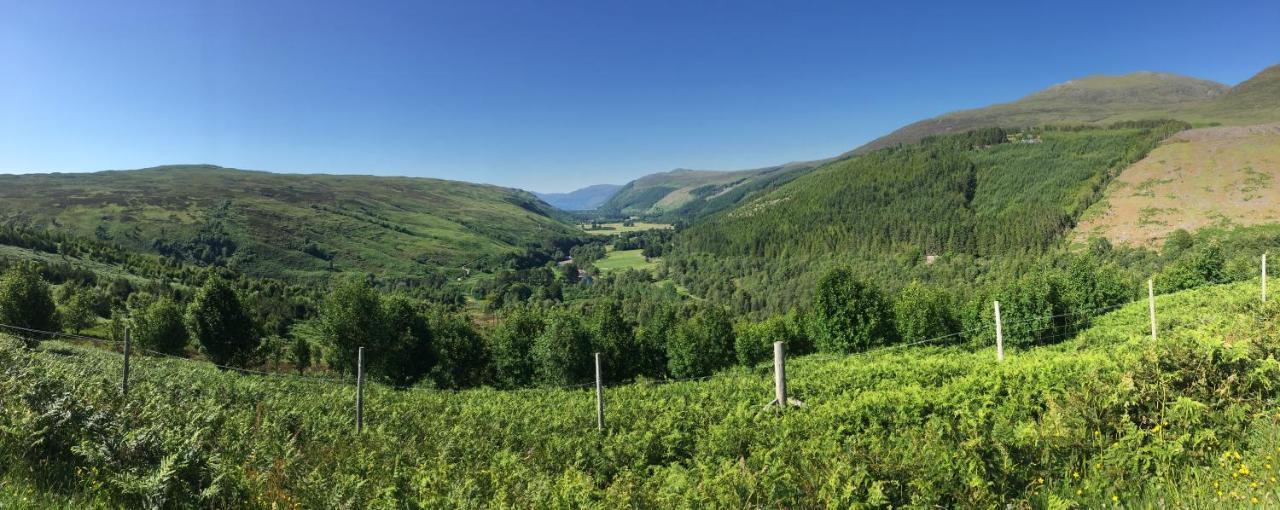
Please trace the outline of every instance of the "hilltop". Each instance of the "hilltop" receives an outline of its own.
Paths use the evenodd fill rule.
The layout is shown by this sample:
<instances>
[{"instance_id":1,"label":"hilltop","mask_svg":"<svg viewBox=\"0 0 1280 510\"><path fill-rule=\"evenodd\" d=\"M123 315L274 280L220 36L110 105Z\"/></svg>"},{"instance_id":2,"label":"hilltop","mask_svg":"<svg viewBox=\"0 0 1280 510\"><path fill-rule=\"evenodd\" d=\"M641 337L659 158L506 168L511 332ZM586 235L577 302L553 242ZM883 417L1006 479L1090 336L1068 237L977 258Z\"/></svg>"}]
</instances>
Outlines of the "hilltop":
<instances>
[{"instance_id":1,"label":"hilltop","mask_svg":"<svg viewBox=\"0 0 1280 510\"><path fill-rule=\"evenodd\" d=\"M10 225L63 231L77 236L109 241L132 249L201 264L225 265L256 277L323 278L331 271L362 271L392 277L418 277L435 270L471 267L549 240L572 240L582 235L554 209L529 193L515 189L435 179L367 176L279 174L202 165L181 165L135 170L89 173L0 175L0 221Z\"/></svg>"},{"instance_id":2,"label":"hilltop","mask_svg":"<svg viewBox=\"0 0 1280 510\"><path fill-rule=\"evenodd\" d=\"M1280 66L1272 66L1232 88L1212 81L1166 73L1140 72L1115 76L1097 75L1061 83L1012 102L949 113L907 125L856 149L847 154L862 154L880 148L917 141L929 135L961 132L982 127L1020 127L1059 123L1105 123L1146 118L1170 118L1195 123L1219 123L1236 125L1280 120Z\"/></svg>"}]
</instances>

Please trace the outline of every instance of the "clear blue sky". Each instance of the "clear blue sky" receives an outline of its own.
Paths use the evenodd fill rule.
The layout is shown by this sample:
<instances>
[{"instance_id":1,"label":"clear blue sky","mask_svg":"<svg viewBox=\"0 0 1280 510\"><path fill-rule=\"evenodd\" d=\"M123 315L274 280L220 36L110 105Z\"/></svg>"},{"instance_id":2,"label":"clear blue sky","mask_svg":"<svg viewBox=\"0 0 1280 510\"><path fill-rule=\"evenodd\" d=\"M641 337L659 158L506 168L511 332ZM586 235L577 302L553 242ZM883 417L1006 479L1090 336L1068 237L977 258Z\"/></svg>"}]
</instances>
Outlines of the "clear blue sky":
<instances>
[{"instance_id":1,"label":"clear blue sky","mask_svg":"<svg viewBox=\"0 0 1280 510\"><path fill-rule=\"evenodd\" d=\"M953 110L1011 100L1057 82L1090 74L1152 70L1178 73L1234 84L1280 59L1280 4L1274 0L1233 2L952 2L926 3L639 1L272 2L268 1L0 1L0 173L123 169L174 163L204 163L276 171L431 176L558 192L596 183L622 183L643 174L675 168L738 169L835 155L914 120Z\"/></svg>"}]
</instances>

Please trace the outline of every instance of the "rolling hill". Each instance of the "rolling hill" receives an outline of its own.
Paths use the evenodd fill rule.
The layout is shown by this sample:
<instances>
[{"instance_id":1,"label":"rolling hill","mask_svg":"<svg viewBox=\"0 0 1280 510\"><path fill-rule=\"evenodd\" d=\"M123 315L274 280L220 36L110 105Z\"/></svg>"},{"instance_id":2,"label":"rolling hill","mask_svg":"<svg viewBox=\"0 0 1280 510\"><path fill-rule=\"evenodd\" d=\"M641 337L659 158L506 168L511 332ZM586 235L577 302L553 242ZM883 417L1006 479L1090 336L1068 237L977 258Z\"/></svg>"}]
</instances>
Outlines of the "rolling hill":
<instances>
[{"instance_id":1,"label":"rolling hill","mask_svg":"<svg viewBox=\"0 0 1280 510\"><path fill-rule=\"evenodd\" d=\"M644 176L625 185L598 209L607 213L628 216L641 216L671 221L696 219L733 206L756 193L785 183L827 162L828 160L790 163L756 169L736 171L705 171L681 169Z\"/></svg>"},{"instance_id":2,"label":"rolling hill","mask_svg":"<svg viewBox=\"0 0 1280 510\"><path fill-rule=\"evenodd\" d=\"M1220 127L1196 129L1177 134L1142 160L1124 171L1108 188L1104 198L1088 210L1074 233L1075 242L1083 242L1094 236L1104 237L1117 244L1157 246L1170 233L1179 228L1193 231L1206 227L1247 226L1280 222L1280 190L1274 182L1280 177L1280 123L1244 127Z\"/></svg>"},{"instance_id":3,"label":"rolling hill","mask_svg":"<svg viewBox=\"0 0 1280 510\"><path fill-rule=\"evenodd\" d=\"M585 187L568 193L542 193L534 192L534 195L556 208L566 211L587 211L596 209L603 204L619 190L624 186L609 184L601 184Z\"/></svg>"},{"instance_id":4,"label":"rolling hill","mask_svg":"<svg viewBox=\"0 0 1280 510\"><path fill-rule=\"evenodd\" d=\"M436 179L390 177L280 174L196 165L92 173L0 175L0 223L64 231L78 236L108 240L131 249L154 252L189 262L226 265L253 276L284 278L323 278L330 270L355 270L396 277L420 276L431 270L480 264L547 239L569 240L582 235L555 210L526 191Z\"/></svg>"},{"instance_id":5,"label":"rolling hill","mask_svg":"<svg viewBox=\"0 0 1280 510\"><path fill-rule=\"evenodd\" d=\"M1196 123L1249 124L1280 120L1280 65L1268 67L1248 80L1233 87L1210 81L1166 73L1142 72L1116 76L1097 75L1058 84L1013 102L954 112L910 124L860 147L848 154L863 154L876 149L906 143L912 143L930 135L961 132L982 127L1021 127L1057 123L1100 123L1147 118L1171 118Z\"/></svg>"}]
</instances>

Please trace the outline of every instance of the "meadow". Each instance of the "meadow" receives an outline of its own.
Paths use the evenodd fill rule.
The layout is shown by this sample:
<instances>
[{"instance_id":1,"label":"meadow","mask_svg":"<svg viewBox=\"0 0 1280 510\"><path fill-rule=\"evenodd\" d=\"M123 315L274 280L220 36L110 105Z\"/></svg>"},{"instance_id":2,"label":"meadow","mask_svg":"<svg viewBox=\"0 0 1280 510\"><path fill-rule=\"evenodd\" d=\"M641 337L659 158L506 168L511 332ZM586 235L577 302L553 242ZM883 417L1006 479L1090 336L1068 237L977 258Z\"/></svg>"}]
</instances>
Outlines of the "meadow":
<instances>
[{"instance_id":1,"label":"meadow","mask_svg":"<svg viewBox=\"0 0 1280 510\"><path fill-rule=\"evenodd\" d=\"M656 259L647 259L642 255L643 250L639 249L631 250L610 250L603 259L594 262L594 266L604 272L629 269L648 270L656 267L658 263Z\"/></svg>"},{"instance_id":2,"label":"meadow","mask_svg":"<svg viewBox=\"0 0 1280 510\"><path fill-rule=\"evenodd\" d=\"M821 354L789 360L789 393L805 405L782 412L765 406L773 398L770 367L734 368L702 381L645 381L606 388L607 430L596 432L593 396L587 389L549 388L509 391L396 390L375 384L366 388L366 429L356 435L350 382L244 375L185 360L136 357L129 396L120 393L121 356L108 350L53 341L29 352L10 339L0 339L0 481L0 506L147 507L177 506L343 508L541 507L618 508L935 506L1096 507L1114 504L1215 507L1277 504L1275 389L1279 383L1280 305L1259 303L1257 284L1236 283L1157 296L1159 340L1151 341L1145 301L1094 318L1079 336L1052 346L1008 350L1005 362L997 362L990 346L933 343L844 356Z\"/></svg>"}]
</instances>

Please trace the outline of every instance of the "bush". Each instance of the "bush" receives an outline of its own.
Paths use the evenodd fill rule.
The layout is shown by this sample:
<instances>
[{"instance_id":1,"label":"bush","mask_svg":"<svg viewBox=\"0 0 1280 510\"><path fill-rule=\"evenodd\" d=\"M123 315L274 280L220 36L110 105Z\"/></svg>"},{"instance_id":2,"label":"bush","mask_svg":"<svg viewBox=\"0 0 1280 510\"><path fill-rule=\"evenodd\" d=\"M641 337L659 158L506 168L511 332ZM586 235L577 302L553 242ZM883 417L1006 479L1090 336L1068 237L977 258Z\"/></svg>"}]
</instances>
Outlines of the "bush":
<instances>
[{"instance_id":1,"label":"bush","mask_svg":"<svg viewBox=\"0 0 1280 510\"><path fill-rule=\"evenodd\" d=\"M202 287L197 290L186 311L185 323L190 336L195 339L212 362L221 366L243 367L251 364L260 343L260 338L236 291L224 280L216 275L210 275Z\"/></svg>"},{"instance_id":2,"label":"bush","mask_svg":"<svg viewBox=\"0 0 1280 510\"><path fill-rule=\"evenodd\" d=\"M669 342L667 350L668 370L671 376L681 378L705 376L734 363L734 339L732 325L729 315L722 308L713 305L701 308L688 319L679 324Z\"/></svg>"},{"instance_id":3,"label":"bush","mask_svg":"<svg viewBox=\"0 0 1280 510\"><path fill-rule=\"evenodd\" d=\"M444 312L435 309L429 316L428 323L433 336L438 361L429 373L437 387L453 389L477 386L491 381L490 355L482 338L474 328L469 318L464 315Z\"/></svg>"},{"instance_id":4,"label":"bush","mask_svg":"<svg viewBox=\"0 0 1280 510\"><path fill-rule=\"evenodd\" d=\"M525 307L518 307L508 311L490 337L490 346L492 353L496 381L502 388L512 388L529 385L533 382L534 371L531 352L534 341L542 332L545 326L542 316L538 311Z\"/></svg>"},{"instance_id":5,"label":"bush","mask_svg":"<svg viewBox=\"0 0 1280 510\"><path fill-rule=\"evenodd\" d=\"M937 338L957 332L960 328L959 323L954 314L950 296L938 289L913 281L899 293L893 305L894 315L899 336L906 341L919 341Z\"/></svg>"},{"instance_id":6,"label":"bush","mask_svg":"<svg viewBox=\"0 0 1280 510\"><path fill-rule=\"evenodd\" d=\"M170 298L160 298L151 302L133 321L132 338L141 348L171 355L182 355L189 339L188 333L183 321L183 312L181 307Z\"/></svg>"},{"instance_id":7,"label":"bush","mask_svg":"<svg viewBox=\"0 0 1280 510\"><path fill-rule=\"evenodd\" d=\"M743 366L753 366L771 359L773 342L782 341L789 354L796 355L802 354L804 350L801 340L802 334L790 316L773 316L763 321L744 323L740 325L735 335L734 348L737 362Z\"/></svg>"},{"instance_id":8,"label":"bush","mask_svg":"<svg viewBox=\"0 0 1280 510\"><path fill-rule=\"evenodd\" d=\"M547 318L545 328L535 341L532 348L532 356L537 381L542 385L557 386L585 382L593 377L593 367L590 334L573 313L558 310L551 313Z\"/></svg>"},{"instance_id":9,"label":"bush","mask_svg":"<svg viewBox=\"0 0 1280 510\"><path fill-rule=\"evenodd\" d=\"M334 285L319 312L319 333L321 341L327 348L326 357L329 367L343 373L355 373L359 348L364 347L364 361L366 367L379 367L389 355L389 327L380 296L365 279L349 278Z\"/></svg>"},{"instance_id":10,"label":"bush","mask_svg":"<svg viewBox=\"0 0 1280 510\"><path fill-rule=\"evenodd\" d=\"M0 324L41 331L57 331L59 327L56 307L51 296L49 285L36 273L14 266L7 271L0 278ZM20 336L28 348L34 348L40 342L40 335L36 333L22 332L14 332L15 336Z\"/></svg>"},{"instance_id":11,"label":"bush","mask_svg":"<svg viewBox=\"0 0 1280 510\"><path fill-rule=\"evenodd\" d=\"M592 330L594 350L601 353L604 366L608 368L609 377L611 381L629 380L639 373L635 362L643 356L635 337L633 327L624 318L621 303L616 300L608 300L595 308L592 320Z\"/></svg>"},{"instance_id":12,"label":"bush","mask_svg":"<svg viewBox=\"0 0 1280 510\"><path fill-rule=\"evenodd\" d=\"M896 339L890 307L879 290L855 277L850 270L841 268L830 271L819 281L815 298L814 319L821 336L817 340L818 350L826 352L845 353L865 350L869 348L890 343Z\"/></svg>"},{"instance_id":13,"label":"bush","mask_svg":"<svg viewBox=\"0 0 1280 510\"><path fill-rule=\"evenodd\" d=\"M403 386L414 384L428 374L436 362L436 355L433 344L433 336L427 319L422 315L408 298L401 296L394 296L385 301L383 314L386 318L389 337L385 343L386 354L371 366L374 377L390 384Z\"/></svg>"}]
</instances>

